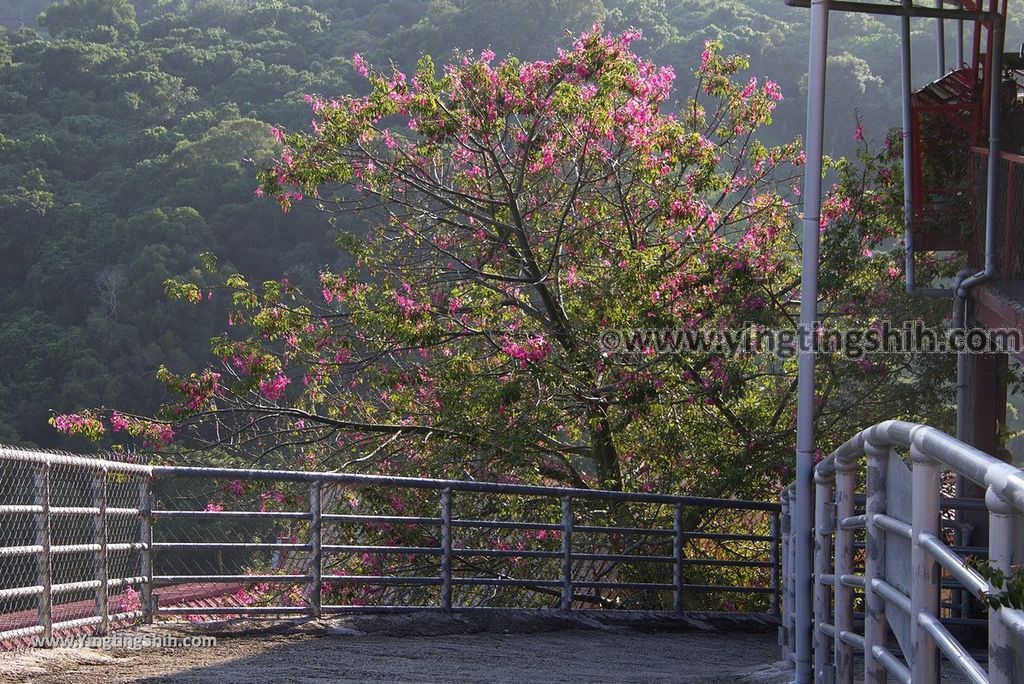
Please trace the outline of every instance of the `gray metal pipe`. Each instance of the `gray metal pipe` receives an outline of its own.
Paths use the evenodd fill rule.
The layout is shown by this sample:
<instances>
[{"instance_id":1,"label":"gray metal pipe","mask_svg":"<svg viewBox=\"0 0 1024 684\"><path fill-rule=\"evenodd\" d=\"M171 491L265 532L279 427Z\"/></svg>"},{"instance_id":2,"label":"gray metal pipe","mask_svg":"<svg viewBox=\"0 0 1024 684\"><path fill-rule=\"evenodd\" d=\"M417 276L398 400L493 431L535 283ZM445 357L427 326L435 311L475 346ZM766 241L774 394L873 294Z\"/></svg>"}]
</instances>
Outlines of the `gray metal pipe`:
<instances>
[{"instance_id":1,"label":"gray metal pipe","mask_svg":"<svg viewBox=\"0 0 1024 684\"><path fill-rule=\"evenodd\" d=\"M1001 20L995 20L994 24L990 60L990 73L986 73L985 77L989 82L989 150L987 164L985 247L984 269L962 281L957 291L957 295L965 299L973 287L991 278L995 274L994 232L996 217L997 184L1000 147L1000 76L1002 69L1002 60L1004 28Z\"/></svg>"},{"instance_id":2,"label":"gray metal pipe","mask_svg":"<svg viewBox=\"0 0 1024 684\"><path fill-rule=\"evenodd\" d=\"M903 144L904 206L904 228L905 272L906 292L912 295L916 289L914 255L914 244L912 228L913 218L913 154L911 98L912 86L911 63L911 46L910 41L911 29L909 16L903 16L900 21L901 67L902 134ZM910 6L910 0L903 0L904 7Z\"/></svg>"},{"instance_id":3,"label":"gray metal pipe","mask_svg":"<svg viewBox=\"0 0 1024 684\"><path fill-rule=\"evenodd\" d=\"M957 68L960 68L964 66L964 19L958 19L956 25L956 54ZM961 10L963 6L962 3L960 3Z\"/></svg>"},{"instance_id":4,"label":"gray metal pipe","mask_svg":"<svg viewBox=\"0 0 1024 684\"><path fill-rule=\"evenodd\" d=\"M946 67L945 44L945 28L943 18L936 19L936 56L937 78L941 78L945 75ZM942 9L943 5L943 0L935 0L936 8Z\"/></svg>"},{"instance_id":5,"label":"gray metal pipe","mask_svg":"<svg viewBox=\"0 0 1024 684\"><path fill-rule=\"evenodd\" d=\"M817 307L819 262L823 140L829 4L828 0L811 0L806 147L806 166L803 186L804 208L802 244L802 257L800 325L801 345L798 370L798 391L796 477L796 499L792 514L792 524L794 528L795 561L792 573L795 579L795 684L810 684L813 679L812 663L813 639L812 572L813 487L815 360L813 345L818 313Z\"/></svg>"},{"instance_id":6,"label":"gray metal pipe","mask_svg":"<svg viewBox=\"0 0 1024 684\"><path fill-rule=\"evenodd\" d=\"M989 84L989 148L987 164L985 245L984 269L969 276L970 271L961 271L957 277L952 316L952 328L964 328L967 324L966 309L970 292L973 287L990 279L995 273L995 257L994 253L997 189L1000 145L1000 76L1002 69L1003 38L1004 30L1001 19L994 22L990 72L984 75ZM957 406L956 437L962 440L966 439L966 414L964 408L966 401L966 356L962 351L957 358ZM957 487L959 495L962 484L958 478Z\"/></svg>"}]
</instances>

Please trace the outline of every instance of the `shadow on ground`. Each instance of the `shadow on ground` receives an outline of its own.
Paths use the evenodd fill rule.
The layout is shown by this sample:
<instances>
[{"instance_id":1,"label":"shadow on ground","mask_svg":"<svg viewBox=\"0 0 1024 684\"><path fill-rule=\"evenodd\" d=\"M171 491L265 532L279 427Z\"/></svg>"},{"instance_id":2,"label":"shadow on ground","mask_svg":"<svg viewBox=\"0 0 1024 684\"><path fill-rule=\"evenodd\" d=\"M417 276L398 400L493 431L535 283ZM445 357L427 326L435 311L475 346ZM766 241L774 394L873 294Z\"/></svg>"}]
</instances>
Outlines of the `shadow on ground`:
<instances>
[{"instance_id":1,"label":"shadow on ground","mask_svg":"<svg viewBox=\"0 0 1024 684\"><path fill-rule=\"evenodd\" d=\"M518 682L665 682L774 684L788 681L787 673L776 665L779 654L775 631L769 620L705 614L673 618L603 613L599 616L540 611L345 617L337 620L271 623L246 621L181 625L158 624L135 630L129 634L216 635L217 646L103 651L89 648L35 649L0 658L0 681L89 684L215 684L245 684L345 682Z\"/></svg>"}]
</instances>

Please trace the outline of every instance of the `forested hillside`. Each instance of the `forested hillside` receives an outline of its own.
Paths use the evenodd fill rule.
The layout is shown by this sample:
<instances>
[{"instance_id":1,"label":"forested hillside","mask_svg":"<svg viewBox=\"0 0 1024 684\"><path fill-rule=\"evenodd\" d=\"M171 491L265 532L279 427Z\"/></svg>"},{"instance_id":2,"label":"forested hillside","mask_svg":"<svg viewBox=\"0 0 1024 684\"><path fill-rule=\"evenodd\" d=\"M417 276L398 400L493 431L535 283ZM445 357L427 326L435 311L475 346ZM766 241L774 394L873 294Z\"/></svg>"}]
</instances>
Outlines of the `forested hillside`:
<instances>
[{"instance_id":1,"label":"forested hillside","mask_svg":"<svg viewBox=\"0 0 1024 684\"><path fill-rule=\"evenodd\" d=\"M328 221L314 212L283 216L268 200L254 197L255 174L275 153L271 124L294 130L308 125L307 92L328 96L363 88L350 59L357 52L379 65L392 60L408 70L424 52L445 59L456 49L514 52L525 60L549 54L567 29L578 32L599 21L612 31L637 26L646 36L638 51L685 74L695 66L706 38L721 37L728 51L750 54L754 73L777 79L785 93L766 141L776 143L799 134L803 127L802 83L807 51L805 10L789 8L780 0L437 0L137 0L77 0L47 8L42 0L11 0L0 14L0 145L0 359L0 442L58 446L61 438L45 424L49 414L94 405L116 405L144 412L152 410L163 396L153 374L160 362L183 370L207 358L209 340L223 319L216 306L192 307L164 298L164 280L194 269L202 250L255 279L286 275L302 284L339 258ZM857 107L871 136L899 122L896 107L899 62L892 20L846 17L833 21L831 142L834 152L848 152ZM921 23L915 70L922 81L933 73L931 26ZM1019 23L1013 24L1007 44L1020 39Z\"/></svg>"}]
</instances>

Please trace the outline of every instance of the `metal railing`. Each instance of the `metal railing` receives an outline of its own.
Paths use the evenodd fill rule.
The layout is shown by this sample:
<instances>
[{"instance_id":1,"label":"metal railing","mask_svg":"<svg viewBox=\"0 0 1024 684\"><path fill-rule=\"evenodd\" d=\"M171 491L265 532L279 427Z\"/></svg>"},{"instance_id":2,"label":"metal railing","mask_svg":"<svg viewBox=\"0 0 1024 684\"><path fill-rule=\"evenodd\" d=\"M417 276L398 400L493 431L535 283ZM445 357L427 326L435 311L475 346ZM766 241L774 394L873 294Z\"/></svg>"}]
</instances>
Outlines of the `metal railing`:
<instances>
[{"instance_id":1,"label":"metal railing","mask_svg":"<svg viewBox=\"0 0 1024 684\"><path fill-rule=\"evenodd\" d=\"M815 681L854 682L854 653L862 655L864 681L883 682L890 676L901 682L940 682L940 653L968 682L1021 682L1021 650L1015 641L1024 636L1024 611L1004 607L988 613L987 620L972 620L956 614L956 603L943 615L942 595L962 592L977 595L996 591L967 561L967 556L986 556L991 566L1009 576L1014 565L1020 515L1024 510L1024 477L1019 470L930 427L898 421L886 421L861 432L816 466L815 472L814 645ZM988 510L988 550L957 545L951 510L973 509ZM942 472L959 474L987 490L984 501L943 498ZM987 669L977 659L986 660L953 636L953 626L987 626ZM790 659L795 626L792 615L796 579L787 575L780 639ZM792 566L793 535L799 532L789 519L792 486L782 492L784 568Z\"/></svg>"},{"instance_id":2,"label":"metal railing","mask_svg":"<svg viewBox=\"0 0 1024 684\"><path fill-rule=\"evenodd\" d=\"M83 627L102 633L119 623L175 616L197 621L210 616L300 615L315 617L335 613L527 607L646 609L675 612L718 605L777 614L780 597L780 507L775 503L483 482L303 471L154 466L0 447L0 642Z\"/></svg>"}]
</instances>

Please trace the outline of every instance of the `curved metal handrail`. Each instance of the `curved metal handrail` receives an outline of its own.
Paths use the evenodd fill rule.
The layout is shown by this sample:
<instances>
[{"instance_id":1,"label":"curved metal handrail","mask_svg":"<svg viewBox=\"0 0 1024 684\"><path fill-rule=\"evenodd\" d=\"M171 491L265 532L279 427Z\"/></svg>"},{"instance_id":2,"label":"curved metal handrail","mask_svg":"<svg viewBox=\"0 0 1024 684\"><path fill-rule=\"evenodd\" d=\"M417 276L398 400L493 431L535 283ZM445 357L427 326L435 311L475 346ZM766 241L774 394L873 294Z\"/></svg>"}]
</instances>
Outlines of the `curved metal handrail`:
<instances>
[{"instance_id":1,"label":"curved metal handrail","mask_svg":"<svg viewBox=\"0 0 1024 684\"><path fill-rule=\"evenodd\" d=\"M993 490L996 495L1019 510L1024 511L1024 474L1017 468L977 449L935 428L925 425L896 420L888 420L863 430L839 447L815 467L815 474L818 479L834 477L837 465L850 465L865 454L867 443L882 448L894 446L915 449L921 453L956 471L976 484Z\"/></svg>"},{"instance_id":2,"label":"curved metal handrail","mask_svg":"<svg viewBox=\"0 0 1024 684\"><path fill-rule=\"evenodd\" d=\"M851 647L864 651L865 677L884 677L884 669L901 681L938 682L939 673L932 661L937 649L943 653L973 682L1010 682L1021 673L1009 641L1010 633L1024 637L1024 611L1006 608L990 614L988 673L980 667L938 620L939 567L959 581L970 593L993 590L985 579L943 541L941 521L940 471L950 469L986 490L985 505L989 512L989 559L1000 572L1009 573L1015 562L1013 549L1024 506L1024 472L933 427L891 419L860 431L814 467L815 518L812 530L788 519L796 482L781 491L784 559L791 568L793 540L802 533L815 535L815 565L813 578L795 578L785 571L784 628L791 633L806 627L792 621L793 588L798 581L814 582L814 632L822 640L814 649L815 670L824 677L829 669L837 682L850 682L853 678ZM913 484L906 483L912 514L903 504L903 520L889 510L886 460L899 457L895 449L908 450ZM887 605L910 616L911 651L919 654L905 665L885 645ZM891 551L908 554L912 567L907 577L885 577L888 536L910 546L908 551ZM864 636L853 631L851 588L856 585L865 590ZM866 529L864 575L854 575L856 529ZM855 510L856 483L864 474L859 467L866 457L866 510L858 516Z\"/></svg>"}]
</instances>

